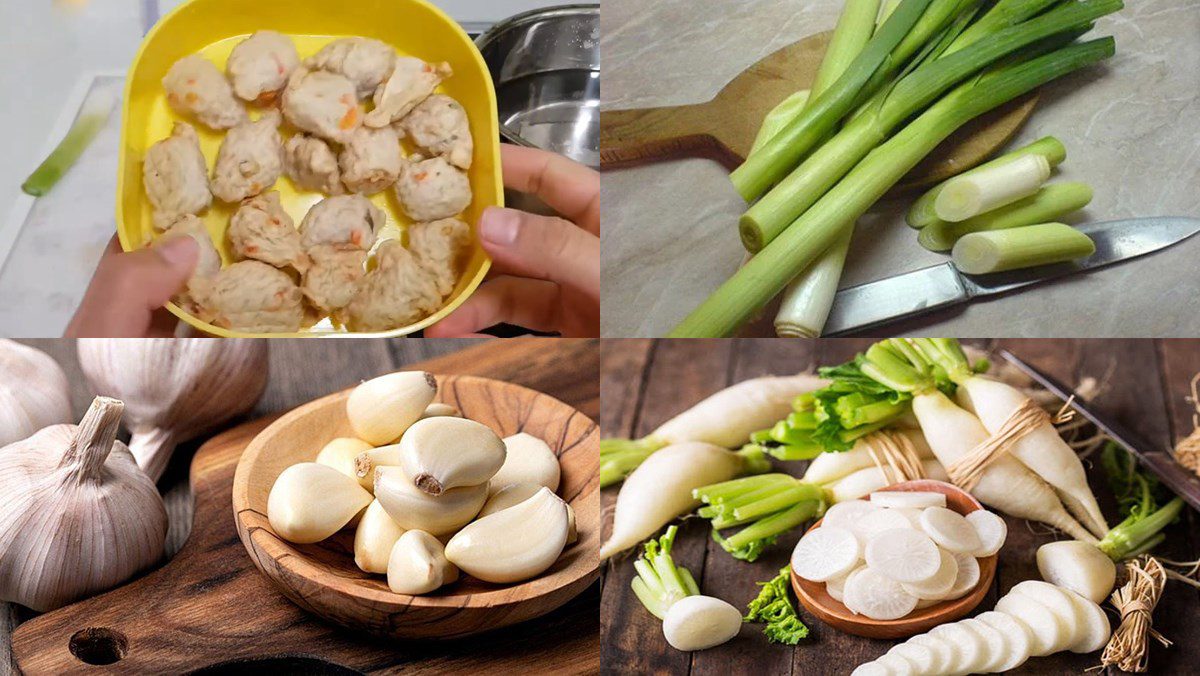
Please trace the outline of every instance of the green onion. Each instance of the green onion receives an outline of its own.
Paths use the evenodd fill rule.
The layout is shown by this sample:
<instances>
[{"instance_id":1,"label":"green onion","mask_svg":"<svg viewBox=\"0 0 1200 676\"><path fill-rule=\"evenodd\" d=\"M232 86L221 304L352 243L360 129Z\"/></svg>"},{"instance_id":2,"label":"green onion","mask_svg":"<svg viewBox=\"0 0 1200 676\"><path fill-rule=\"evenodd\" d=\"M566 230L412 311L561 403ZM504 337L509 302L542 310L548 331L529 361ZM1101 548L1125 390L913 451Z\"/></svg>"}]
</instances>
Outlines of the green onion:
<instances>
[{"instance_id":1,"label":"green onion","mask_svg":"<svg viewBox=\"0 0 1200 676\"><path fill-rule=\"evenodd\" d=\"M790 567L784 567L776 577L769 581L758 583L762 588L757 597L748 604L747 613L743 619L747 622L767 623L763 631L769 642L796 646L800 639L807 637L808 629L799 619L789 596L790 582Z\"/></svg>"},{"instance_id":2,"label":"green onion","mask_svg":"<svg viewBox=\"0 0 1200 676\"><path fill-rule=\"evenodd\" d=\"M749 154L753 155L768 141L801 112L812 94L810 90L801 90L789 96L767 113L763 120L757 133Z\"/></svg>"},{"instance_id":3,"label":"green onion","mask_svg":"<svg viewBox=\"0 0 1200 676\"><path fill-rule=\"evenodd\" d=\"M1052 222L1002 230L971 233L959 239L953 248L952 257L955 265L959 270L968 274L984 274L1031 267L1073 260L1090 256L1095 252L1095 244L1087 235L1066 224Z\"/></svg>"},{"instance_id":4,"label":"green onion","mask_svg":"<svg viewBox=\"0 0 1200 676\"><path fill-rule=\"evenodd\" d=\"M647 610L661 621L671 605L682 598L699 594L698 586L690 572L685 568L676 565L670 555L678 527L672 524L658 540L647 541L644 545L644 552L634 563L638 576L631 581L631 586L635 594Z\"/></svg>"},{"instance_id":5,"label":"green onion","mask_svg":"<svg viewBox=\"0 0 1200 676\"><path fill-rule=\"evenodd\" d=\"M75 163L94 138L104 127L111 114L114 98L107 92L102 91L94 95L90 100L86 101L68 133L53 151L26 180L21 187L24 192L35 197L45 195Z\"/></svg>"},{"instance_id":6,"label":"green onion","mask_svg":"<svg viewBox=\"0 0 1200 676\"><path fill-rule=\"evenodd\" d=\"M1044 10L1060 2L1062 0L999 0L982 17L963 32L946 50L947 55L962 49L988 34L1022 22L1040 13Z\"/></svg>"},{"instance_id":7,"label":"green onion","mask_svg":"<svg viewBox=\"0 0 1200 676\"><path fill-rule=\"evenodd\" d=\"M1046 185L1033 195L996 210L956 223L938 220L920 230L917 242L930 251L949 251L958 239L973 232L1001 230L1052 221L1061 218L1086 206L1092 198L1094 192L1087 184L1073 182Z\"/></svg>"},{"instance_id":8,"label":"green onion","mask_svg":"<svg viewBox=\"0 0 1200 676\"><path fill-rule=\"evenodd\" d=\"M1064 47L1029 60L997 67L951 91L886 142L869 153L860 163L801 217L745 265L669 333L673 337L722 337L732 334L843 234L847 228L947 136L971 119L1042 84L1112 56L1116 47L1110 37Z\"/></svg>"},{"instance_id":9,"label":"green onion","mask_svg":"<svg viewBox=\"0 0 1200 676\"><path fill-rule=\"evenodd\" d=\"M1013 161L978 172L959 176L949 180L935 201L935 212L940 219L951 222L959 222L1007 205L1035 194L1050 176L1051 169L1047 160L1039 155L1027 155Z\"/></svg>"}]
</instances>

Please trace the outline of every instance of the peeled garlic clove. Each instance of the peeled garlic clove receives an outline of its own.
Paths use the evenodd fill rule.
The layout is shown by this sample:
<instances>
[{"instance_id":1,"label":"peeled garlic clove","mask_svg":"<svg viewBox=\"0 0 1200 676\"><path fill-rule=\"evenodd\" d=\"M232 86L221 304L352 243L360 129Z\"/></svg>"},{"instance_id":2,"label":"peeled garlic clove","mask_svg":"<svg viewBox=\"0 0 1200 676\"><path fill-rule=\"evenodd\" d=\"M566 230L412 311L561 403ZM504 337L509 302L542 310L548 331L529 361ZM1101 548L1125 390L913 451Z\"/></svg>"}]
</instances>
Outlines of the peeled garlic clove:
<instances>
[{"instance_id":1,"label":"peeled garlic clove","mask_svg":"<svg viewBox=\"0 0 1200 676\"><path fill-rule=\"evenodd\" d=\"M362 487L368 491L373 490L373 482L369 473L364 477L358 476L355 470L357 456L372 449L371 445L360 439L345 437L340 437L332 440L323 447L316 458L316 462L329 466L348 476L356 479Z\"/></svg>"},{"instance_id":2,"label":"peeled garlic clove","mask_svg":"<svg viewBox=\"0 0 1200 676\"><path fill-rule=\"evenodd\" d=\"M519 433L502 439L506 449L506 455L504 463L490 481L494 492L508 485L527 482L544 486L556 492L560 481L560 467L557 457L544 441L526 433Z\"/></svg>"},{"instance_id":3,"label":"peeled garlic clove","mask_svg":"<svg viewBox=\"0 0 1200 676\"><path fill-rule=\"evenodd\" d=\"M415 595L428 593L457 580L459 572L457 568L445 558L443 543L429 533L418 530L408 530L398 539L391 551L386 570L389 589L395 593Z\"/></svg>"},{"instance_id":4,"label":"peeled garlic clove","mask_svg":"<svg viewBox=\"0 0 1200 676\"><path fill-rule=\"evenodd\" d=\"M440 496L432 496L416 488L406 475L401 467L383 466L375 469L375 496L389 515L405 530L422 530L436 536L451 533L472 521L479 512L488 496L487 483L445 490Z\"/></svg>"},{"instance_id":5,"label":"peeled garlic clove","mask_svg":"<svg viewBox=\"0 0 1200 676\"><path fill-rule=\"evenodd\" d=\"M477 517L477 519L514 506L534 496L543 487L537 483L522 483L510 484L491 494Z\"/></svg>"},{"instance_id":6,"label":"peeled garlic clove","mask_svg":"<svg viewBox=\"0 0 1200 676\"><path fill-rule=\"evenodd\" d=\"M348 398L346 408L349 421L357 437L377 446L394 442L416 421L420 418L436 393L437 385L434 376L426 372L410 371L388 374L365 382L357 386Z\"/></svg>"},{"instance_id":7,"label":"peeled garlic clove","mask_svg":"<svg viewBox=\"0 0 1200 676\"><path fill-rule=\"evenodd\" d=\"M445 549L446 557L467 574L487 582L506 583L529 579L545 571L558 559L567 541L569 525L566 503L544 486L532 497L515 506L494 513L468 525L451 538Z\"/></svg>"},{"instance_id":8,"label":"peeled garlic clove","mask_svg":"<svg viewBox=\"0 0 1200 676\"><path fill-rule=\"evenodd\" d=\"M366 509L356 529L354 547L356 565L365 572L382 574L387 572L389 557L396 542L405 532L386 512L378 500L374 500Z\"/></svg>"},{"instance_id":9,"label":"peeled garlic clove","mask_svg":"<svg viewBox=\"0 0 1200 676\"><path fill-rule=\"evenodd\" d=\"M360 486L357 481L326 465L313 462L307 462L290 466L281 473L273 485L268 498L268 518L274 532L284 539L296 543L311 543L326 539L344 527L372 502L372 495Z\"/></svg>"},{"instance_id":10,"label":"peeled garlic clove","mask_svg":"<svg viewBox=\"0 0 1200 676\"><path fill-rule=\"evenodd\" d=\"M376 448L372 448L358 454L354 462L354 475L361 481L374 481L374 471L377 466L395 466L400 465L400 444L392 444Z\"/></svg>"},{"instance_id":11,"label":"peeled garlic clove","mask_svg":"<svg viewBox=\"0 0 1200 676\"><path fill-rule=\"evenodd\" d=\"M444 403L434 402L427 406L421 417L422 419L434 417L448 416L449 417L462 417L458 409L453 406Z\"/></svg>"},{"instance_id":12,"label":"peeled garlic clove","mask_svg":"<svg viewBox=\"0 0 1200 676\"><path fill-rule=\"evenodd\" d=\"M400 441L400 465L417 488L431 495L439 495L444 491L459 487L486 484L505 463L506 453L504 442L487 426L469 419L446 417L435 417L418 421L406 431Z\"/></svg>"}]
</instances>

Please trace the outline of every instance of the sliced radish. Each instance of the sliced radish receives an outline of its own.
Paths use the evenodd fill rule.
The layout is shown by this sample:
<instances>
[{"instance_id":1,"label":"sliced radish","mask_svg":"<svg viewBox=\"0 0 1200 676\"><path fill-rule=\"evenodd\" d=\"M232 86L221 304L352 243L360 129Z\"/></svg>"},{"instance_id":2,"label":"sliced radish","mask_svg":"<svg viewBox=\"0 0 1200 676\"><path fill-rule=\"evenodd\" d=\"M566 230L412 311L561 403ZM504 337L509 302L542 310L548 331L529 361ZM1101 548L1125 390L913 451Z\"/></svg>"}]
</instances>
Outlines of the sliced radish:
<instances>
[{"instance_id":1,"label":"sliced radish","mask_svg":"<svg viewBox=\"0 0 1200 676\"><path fill-rule=\"evenodd\" d=\"M912 528L919 530L921 529L920 522L920 515L923 510L914 508L892 508L893 511L902 515L908 520Z\"/></svg>"},{"instance_id":2,"label":"sliced radish","mask_svg":"<svg viewBox=\"0 0 1200 676\"><path fill-rule=\"evenodd\" d=\"M866 568L859 571L847 580L844 590L844 604L855 612L876 620L894 620L909 614L914 611L918 598L905 592L898 582L888 578L871 568Z\"/></svg>"},{"instance_id":3,"label":"sliced radish","mask_svg":"<svg viewBox=\"0 0 1200 676\"><path fill-rule=\"evenodd\" d=\"M980 570L978 562L972 555L954 553L953 557L957 566L957 572L955 581L949 592L944 596L944 600L952 600L960 598L973 590L980 580Z\"/></svg>"},{"instance_id":4,"label":"sliced radish","mask_svg":"<svg viewBox=\"0 0 1200 676\"><path fill-rule=\"evenodd\" d=\"M916 583L930 580L938 573L941 561L938 548L929 537L918 531L907 528L886 530L872 536L866 545L864 558L869 567L898 582Z\"/></svg>"},{"instance_id":5,"label":"sliced radish","mask_svg":"<svg viewBox=\"0 0 1200 676\"><path fill-rule=\"evenodd\" d=\"M915 676L920 673L916 668L916 666L900 655L890 654L885 654L876 659L876 663L881 665L888 669L888 673L894 676Z\"/></svg>"},{"instance_id":6,"label":"sliced radish","mask_svg":"<svg viewBox=\"0 0 1200 676\"><path fill-rule=\"evenodd\" d=\"M1004 544L1007 534L1007 526L1003 519L988 510L977 510L965 516L968 523L974 528L981 543L980 548L972 552L973 556L980 558L990 556L998 552Z\"/></svg>"},{"instance_id":7,"label":"sliced radish","mask_svg":"<svg viewBox=\"0 0 1200 676\"><path fill-rule=\"evenodd\" d=\"M950 643L926 633L912 637L905 643L918 645L927 648L934 657L935 666L928 673L940 674L953 673L951 668L957 659L957 652Z\"/></svg>"},{"instance_id":8,"label":"sliced radish","mask_svg":"<svg viewBox=\"0 0 1200 676\"><path fill-rule=\"evenodd\" d=\"M883 531L897 529L908 529L912 526L905 517L894 510L880 508L875 511L863 515L850 527L865 546L873 536Z\"/></svg>"},{"instance_id":9,"label":"sliced radish","mask_svg":"<svg viewBox=\"0 0 1200 676\"><path fill-rule=\"evenodd\" d=\"M840 602L843 601L845 581L856 571L865 566L862 566L851 571L845 575L839 576L826 581L826 591L831 597Z\"/></svg>"},{"instance_id":10,"label":"sliced radish","mask_svg":"<svg viewBox=\"0 0 1200 676\"><path fill-rule=\"evenodd\" d=\"M1063 623L1057 615L1044 606L1021 594L1010 593L1000 599L995 606L996 611L1004 613L1025 624L1030 630L1031 643L1030 648L1030 656L1045 656L1061 650L1071 637L1067 632Z\"/></svg>"},{"instance_id":11,"label":"sliced radish","mask_svg":"<svg viewBox=\"0 0 1200 676\"><path fill-rule=\"evenodd\" d=\"M943 493L930 492L884 491L878 491L871 494L870 502L886 508L908 508L923 509L929 507L946 507L946 497Z\"/></svg>"},{"instance_id":12,"label":"sliced radish","mask_svg":"<svg viewBox=\"0 0 1200 676\"><path fill-rule=\"evenodd\" d=\"M842 594L843 598L840 600L847 608L856 614L863 614L861 610L853 605L855 598L846 598L845 593L845 587L856 577L863 572L867 570L867 566L863 565L850 573L843 584Z\"/></svg>"},{"instance_id":13,"label":"sliced radish","mask_svg":"<svg viewBox=\"0 0 1200 676\"><path fill-rule=\"evenodd\" d=\"M1066 619L1067 630L1072 638L1060 648L1079 653L1085 653L1100 649L1107 643L1111 630L1107 617L1099 606L1073 591L1045 582L1031 580L1020 583L1012 588L1011 593L1018 593L1038 601L1057 615Z\"/></svg>"},{"instance_id":14,"label":"sliced radish","mask_svg":"<svg viewBox=\"0 0 1200 676\"><path fill-rule=\"evenodd\" d=\"M922 609L930 607L938 604L944 601L941 599L934 599L920 598L916 606L916 609Z\"/></svg>"},{"instance_id":15,"label":"sliced radish","mask_svg":"<svg viewBox=\"0 0 1200 676\"><path fill-rule=\"evenodd\" d=\"M939 662L939 656L929 647L909 642L905 642L892 647L887 654L901 657L909 662L913 666L916 673L923 674L939 673L941 669Z\"/></svg>"},{"instance_id":16,"label":"sliced radish","mask_svg":"<svg viewBox=\"0 0 1200 676\"><path fill-rule=\"evenodd\" d=\"M954 555L942 549L938 549L940 561L939 568L935 575L927 580L911 583L903 583L904 589L922 599L941 600L951 591L957 578L958 565Z\"/></svg>"},{"instance_id":17,"label":"sliced radish","mask_svg":"<svg viewBox=\"0 0 1200 676\"><path fill-rule=\"evenodd\" d=\"M987 611L974 618L988 625L1005 635L1008 645L1008 652L1007 659L994 670L1000 672L1012 670L1024 663L1031 654L1033 640L1029 627L1020 620L1006 613L993 611Z\"/></svg>"},{"instance_id":18,"label":"sliced radish","mask_svg":"<svg viewBox=\"0 0 1200 676\"><path fill-rule=\"evenodd\" d=\"M1008 644L1006 637L990 625L973 618L961 620L962 624L977 634L984 643L983 660L975 670L982 673L989 673L1000 671L997 667L1007 660Z\"/></svg>"},{"instance_id":19,"label":"sliced radish","mask_svg":"<svg viewBox=\"0 0 1200 676\"><path fill-rule=\"evenodd\" d=\"M839 502L827 508L822 521L822 527L833 526L847 528L853 530L853 524L865 514L879 510L878 506L864 500L850 500L843 502Z\"/></svg>"},{"instance_id":20,"label":"sliced radish","mask_svg":"<svg viewBox=\"0 0 1200 676\"><path fill-rule=\"evenodd\" d=\"M949 509L941 507L931 507L924 510L921 515L920 520L922 530L940 546L954 553L968 553L973 552L981 548L982 544L973 526L961 515Z\"/></svg>"},{"instance_id":21,"label":"sliced radish","mask_svg":"<svg viewBox=\"0 0 1200 676\"><path fill-rule=\"evenodd\" d=\"M1070 590L1059 588L1076 604L1080 623L1080 630L1077 639L1069 650L1078 653L1089 653L1103 648L1108 642L1111 636L1111 626L1108 618L1100 606L1079 594Z\"/></svg>"},{"instance_id":22,"label":"sliced radish","mask_svg":"<svg viewBox=\"0 0 1200 676\"><path fill-rule=\"evenodd\" d=\"M978 671L979 665L985 661L983 640L973 631L959 622L940 625L931 630L930 634L952 645L956 653L956 661L947 671L951 673L969 674Z\"/></svg>"},{"instance_id":23,"label":"sliced radish","mask_svg":"<svg viewBox=\"0 0 1200 676\"><path fill-rule=\"evenodd\" d=\"M1080 636L1083 623L1080 614L1080 610L1062 588L1046 582L1035 580L1028 580L1017 584L1008 593L1022 595L1031 599L1047 608L1058 617L1064 628L1064 641L1057 646L1055 652L1072 648Z\"/></svg>"},{"instance_id":24,"label":"sliced radish","mask_svg":"<svg viewBox=\"0 0 1200 676\"><path fill-rule=\"evenodd\" d=\"M855 534L844 528L822 526L806 534L797 544L793 552L791 560L792 567L798 576L816 582L822 582L846 574L856 565L861 554L861 549Z\"/></svg>"}]
</instances>

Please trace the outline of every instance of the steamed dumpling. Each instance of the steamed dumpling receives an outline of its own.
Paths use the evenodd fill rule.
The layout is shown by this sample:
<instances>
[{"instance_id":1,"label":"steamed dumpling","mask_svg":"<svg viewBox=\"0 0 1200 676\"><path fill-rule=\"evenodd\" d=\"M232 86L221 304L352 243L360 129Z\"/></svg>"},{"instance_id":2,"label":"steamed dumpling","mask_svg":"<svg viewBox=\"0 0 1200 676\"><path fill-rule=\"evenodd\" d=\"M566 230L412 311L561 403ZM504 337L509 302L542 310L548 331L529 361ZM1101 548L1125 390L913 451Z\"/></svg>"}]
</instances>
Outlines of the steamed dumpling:
<instances>
[{"instance_id":1,"label":"steamed dumpling","mask_svg":"<svg viewBox=\"0 0 1200 676\"><path fill-rule=\"evenodd\" d=\"M205 161L195 129L187 123L176 121L171 136L154 144L147 150L143 164L143 181L147 196L154 208L153 222L157 229L164 229L185 214L195 214L207 208L211 202L211 198Z\"/></svg>"},{"instance_id":2,"label":"steamed dumpling","mask_svg":"<svg viewBox=\"0 0 1200 676\"><path fill-rule=\"evenodd\" d=\"M452 292L462 272L465 255L471 242L471 231L467 224L455 217L431 222L414 224L408 228L409 249L417 259L418 263L431 275L441 296L446 297Z\"/></svg>"},{"instance_id":3,"label":"steamed dumpling","mask_svg":"<svg viewBox=\"0 0 1200 676\"><path fill-rule=\"evenodd\" d=\"M214 195L225 202L234 203L258 194L274 185L282 171L283 160L282 143L278 130L281 117L278 111L270 110L258 120L241 123L227 133L220 146L214 168L211 188Z\"/></svg>"},{"instance_id":4,"label":"steamed dumpling","mask_svg":"<svg viewBox=\"0 0 1200 676\"><path fill-rule=\"evenodd\" d=\"M198 256L195 268L185 287L172 300L178 305L190 311L195 310L191 294L191 289L196 280L210 278L220 272L222 260L205 225L200 218L192 214L184 214L168 227L154 242L155 246L180 237L191 237L197 242Z\"/></svg>"},{"instance_id":5,"label":"steamed dumpling","mask_svg":"<svg viewBox=\"0 0 1200 676\"><path fill-rule=\"evenodd\" d=\"M340 245L350 245L367 251L374 245L376 232L386 224L386 214L361 194L328 197L312 207L301 222L300 230L303 248L307 249L321 244Z\"/></svg>"},{"instance_id":6,"label":"steamed dumpling","mask_svg":"<svg viewBox=\"0 0 1200 676\"><path fill-rule=\"evenodd\" d=\"M377 268L366 275L357 294L346 308L347 324L352 331L383 331L408 325L436 311L442 305L442 298L432 277L418 262L415 256L393 239L382 242L377 252Z\"/></svg>"},{"instance_id":7,"label":"steamed dumpling","mask_svg":"<svg viewBox=\"0 0 1200 676\"><path fill-rule=\"evenodd\" d=\"M307 134L299 133L289 138L284 147L284 171L300 189L319 191L329 195L338 195L344 192L337 157L325 142L319 138Z\"/></svg>"},{"instance_id":8,"label":"steamed dumpling","mask_svg":"<svg viewBox=\"0 0 1200 676\"><path fill-rule=\"evenodd\" d=\"M197 304L197 314L202 320L223 328L254 333L295 332L300 328L304 315L300 290L289 275L274 267L258 261L248 260L236 263L223 269L213 278L197 280L190 289Z\"/></svg>"},{"instance_id":9,"label":"steamed dumpling","mask_svg":"<svg viewBox=\"0 0 1200 676\"><path fill-rule=\"evenodd\" d=\"M303 276L302 291L314 307L327 314L335 315L351 301L359 290L365 271L367 252L356 247L325 245L317 245L307 251L313 263Z\"/></svg>"},{"instance_id":10,"label":"steamed dumpling","mask_svg":"<svg viewBox=\"0 0 1200 676\"><path fill-rule=\"evenodd\" d=\"M395 51L388 45L378 40L361 37L348 37L335 40L324 47L316 54L305 61L305 65L310 69L327 71L343 75L354 83L358 98L362 99L371 95L392 71L396 58Z\"/></svg>"},{"instance_id":11,"label":"steamed dumpling","mask_svg":"<svg viewBox=\"0 0 1200 676\"><path fill-rule=\"evenodd\" d=\"M181 114L192 115L200 122L213 129L229 129L248 119L246 111L234 96L232 88L222 72L211 62L199 55L193 54L183 58L173 64L161 82L167 93L167 100L171 107Z\"/></svg>"},{"instance_id":12,"label":"steamed dumpling","mask_svg":"<svg viewBox=\"0 0 1200 676\"><path fill-rule=\"evenodd\" d=\"M414 161L404 161L400 175L395 184L395 191L405 213L415 221L433 221L451 217L460 213L471 203L472 195L469 180L464 172L451 165L442 157L427 159L414 156Z\"/></svg>"},{"instance_id":13,"label":"steamed dumpling","mask_svg":"<svg viewBox=\"0 0 1200 676\"><path fill-rule=\"evenodd\" d=\"M234 93L243 100L265 105L272 103L286 84L290 74L299 64L299 58L291 38L275 31L261 29L235 46L228 59L226 69L231 80Z\"/></svg>"},{"instance_id":14,"label":"steamed dumpling","mask_svg":"<svg viewBox=\"0 0 1200 676\"><path fill-rule=\"evenodd\" d=\"M281 206L279 192L271 191L244 201L231 218L227 234L233 253L240 259L255 259L280 268L290 266L301 271L307 269L308 261L302 249L300 235L292 219Z\"/></svg>"},{"instance_id":15,"label":"steamed dumpling","mask_svg":"<svg viewBox=\"0 0 1200 676\"><path fill-rule=\"evenodd\" d=\"M437 155L445 157L452 164L464 170L470 168L473 152L473 142L466 113L462 106L451 97L440 94L433 94L420 103L405 117L398 124L403 133L428 155Z\"/></svg>"},{"instance_id":16,"label":"steamed dumpling","mask_svg":"<svg viewBox=\"0 0 1200 676\"><path fill-rule=\"evenodd\" d=\"M369 195L377 193L392 185L398 177L403 159L397 133L391 126L377 129L361 127L350 134L339 156L342 181L350 191Z\"/></svg>"},{"instance_id":17,"label":"steamed dumpling","mask_svg":"<svg viewBox=\"0 0 1200 676\"><path fill-rule=\"evenodd\" d=\"M401 57L396 59L395 67L387 81L376 90L373 99L376 107L365 116L364 123L369 127L383 127L403 118L418 104L431 94L442 81L452 75L452 70L448 63L444 62L432 65L414 57Z\"/></svg>"},{"instance_id":18,"label":"steamed dumpling","mask_svg":"<svg viewBox=\"0 0 1200 676\"><path fill-rule=\"evenodd\" d=\"M324 139L340 143L345 142L347 135L362 124L354 84L344 76L324 71L309 71L301 65L292 72L282 97L282 111L287 120L298 129L314 134Z\"/></svg>"}]
</instances>

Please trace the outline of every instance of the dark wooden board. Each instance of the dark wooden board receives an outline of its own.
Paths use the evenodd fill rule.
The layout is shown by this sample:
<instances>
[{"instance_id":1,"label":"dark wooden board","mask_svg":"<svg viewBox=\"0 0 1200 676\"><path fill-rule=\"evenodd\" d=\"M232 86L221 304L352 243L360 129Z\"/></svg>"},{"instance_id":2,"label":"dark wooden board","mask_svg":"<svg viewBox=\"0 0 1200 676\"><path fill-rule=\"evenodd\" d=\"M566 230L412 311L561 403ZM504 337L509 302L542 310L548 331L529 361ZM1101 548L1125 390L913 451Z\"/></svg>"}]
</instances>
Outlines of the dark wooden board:
<instances>
[{"instance_id":1,"label":"dark wooden board","mask_svg":"<svg viewBox=\"0 0 1200 676\"><path fill-rule=\"evenodd\" d=\"M757 375L802 371L813 364L838 364L872 343L864 339L785 340L740 339L729 341L606 341L601 364L604 408L600 421L603 436L640 436L695 401L728 384ZM861 638L832 631L801 611L811 630L810 637L795 648L769 644L756 625L744 626L738 637L723 646L689 655L672 650L665 642L658 624L627 590L633 571L628 557L607 563L601 603L602 659L606 671L694 673L846 674L859 664L881 655L896 642ZM1200 341L1102 340L1006 340L969 342L983 348L1004 347L1064 382L1074 383L1088 375L1107 380L1107 386L1094 402L1126 425L1164 447L1192 431L1192 405L1184 400L1189 379L1200 369ZM742 607L758 592L755 583L773 577L786 563L800 531L789 533L752 565L733 560L711 540L704 525L692 519L681 528L677 560L692 569L703 591ZM1155 645L1150 655L1153 674L1192 674L1200 660L1200 594L1182 584L1172 583L1155 616L1155 626L1176 643L1168 650ZM1041 529L1008 517L1009 539L1000 556L995 583L977 612L992 608L1000 595L1019 581L1039 577L1032 557L1036 547L1055 538ZM1033 659L1013 674L1077 674L1098 664L1098 655L1067 654ZM1194 513L1189 512L1168 530L1169 542L1159 553L1180 560L1195 560L1200 528ZM1089 478L1105 512L1115 525L1114 506L1100 471L1089 462ZM603 496L607 516L618 489L610 487ZM805 463L776 463L791 473L801 474Z\"/></svg>"}]
</instances>

